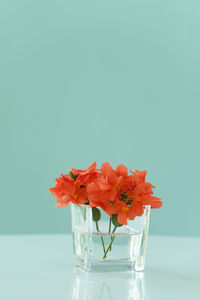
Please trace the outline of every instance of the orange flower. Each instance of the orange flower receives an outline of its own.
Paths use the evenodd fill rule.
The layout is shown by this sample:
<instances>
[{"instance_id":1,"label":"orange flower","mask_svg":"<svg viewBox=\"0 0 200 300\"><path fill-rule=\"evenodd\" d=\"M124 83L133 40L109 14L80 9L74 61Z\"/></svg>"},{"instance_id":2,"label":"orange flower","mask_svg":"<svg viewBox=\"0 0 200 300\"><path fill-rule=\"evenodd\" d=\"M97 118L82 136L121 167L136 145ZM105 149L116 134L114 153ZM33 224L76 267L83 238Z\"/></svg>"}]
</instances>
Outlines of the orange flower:
<instances>
[{"instance_id":1,"label":"orange flower","mask_svg":"<svg viewBox=\"0 0 200 300\"><path fill-rule=\"evenodd\" d=\"M142 182L144 183L140 183L136 185L134 189L129 192L128 193L129 197L134 199L135 198L138 196L148 194L150 195L153 194L153 190L151 189L155 188L152 184L147 182Z\"/></svg>"},{"instance_id":2,"label":"orange flower","mask_svg":"<svg viewBox=\"0 0 200 300\"><path fill-rule=\"evenodd\" d=\"M134 184L138 184L146 181L145 180L145 179L147 171L145 170L146 171L141 171L137 170L134 172L130 170L131 174L133 175L132 178L132 180L136 183Z\"/></svg>"},{"instance_id":3,"label":"orange flower","mask_svg":"<svg viewBox=\"0 0 200 300\"><path fill-rule=\"evenodd\" d=\"M97 178L96 180L88 185L87 190L89 202L91 207L99 206L103 208L105 208L105 206L111 202L115 201L118 196L119 191L121 186L122 176L118 176L115 170L114 171L108 162L102 164L101 170L101 174L102 176Z\"/></svg>"},{"instance_id":4,"label":"orange flower","mask_svg":"<svg viewBox=\"0 0 200 300\"><path fill-rule=\"evenodd\" d=\"M130 207L129 207L122 202L120 202L118 214L117 212L117 218L119 223L122 224L127 225L127 220L129 217L130 211Z\"/></svg>"},{"instance_id":5,"label":"orange flower","mask_svg":"<svg viewBox=\"0 0 200 300\"><path fill-rule=\"evenodd\" d=\"M99 178L94 182L90 183L87 188L88 197L89 201L91 207L94 207L99 206L103 208L105 205L113 201L117 198L119 189L118 187L119 187L121 180L119 177L115 183L116 184L111 184L108 180L108 179L103 178Z\"/></svg>"},{"instance_id":6,"label":"orange flower","mask_svg":"<svg viewBox=\"0 0 200 300\"><path fill-rule=\"evenodd\" d=\"M159 208L162 206L162 202L160 198L153 196L153 190L154 186L152 184L145 181L146 171L141 171L137 170L134 172L130 170L131 175L128 174L128 169L122 164L118 165L115 170L110 165L108 162L103 163L99 171L96 167L96 161L90 167L85 170L78 170L74 168L70 170L69 174L64 175L62 174L56 181L55 187L49 189L52 195L56 196L57 206L66 206L70 202L77 204L83 204L88 203L92 207L101 207L109 216L117 215L118 223L126 225L128 219L132 220L137 216L141 216L144 212L145 205L149 205L153 208Z\"/></svg>"},{"instance_id":7,"label":"orange flower","mask_svg":"<svg viewBox=\"0 0 200 300\"><path fill-rule=\"evenodd\" d=\"M64 195L69 192L69 193L73 193L75 191L75 187L74 186L73 181L69 175L67 174L63 175L62 173L61 176L59 178L55 178L56 182L56 183L55 187L49 189L49 190L51 193L53 195L57 197L63 196Z\"/></svg>"},{"instance_id":8,"label":"orange flower","mask_svg":"<svg viewBox=\"0 0 200 300\"><path fill-rule=\"evenodd\" d=\"M60 206L63 207L67 206L69 202L71 202L75 204L83 204L87 202L87 198L86 189L85 187L81 187L79 183L74 180L68 175L67 174L65 175L60 175L62 176L57 179L56 177L56 183L55 187L49 189L52 195L56 196L56 201L59 203L55 206L58 207Z\"/></svg>"},{"instance_id":9,"label":"orange flower","mask_svg":"<svg viewBox=\"0 0 200 300\"><path fill-rule=\"evenodd\" d=\"M119 211L117 214L118 222L121 224L127 225L127 219L132 220L136 219L135 218L135 217L143 215L145 205L150 205L152 209L153 208L160 208L162 205L161 199L157 197L151 196L153 195L143 195L133 200L130 206L123 206Z\"/></svg>"},{"instance_id":10,"label":"orange flower","mask_svg":"<svg viewBox=\"0 0 200 300\"><path fill-rule=\"evenodd\" d=\"M115 185L117 182L118 177L117 173L111 166L108 162L104 162L106 163L103 163L100 170L102 175L107 181L108 182L113 185Z\"/></svg>"},{"instance_id":11,"label":"orange flower","mask_svg":"<svg viewBox=\"0 0 200 300\"><path fill-rule=\"evenodd\" d=\"M125 200L124 198L124 202L120 202L123 203L119 205L119 210L117 213L118 223L127 225L127 219L133 220L136 216L141 216L144 212L144 206L146 205L150 205L152 209L153 208L159 208L162 206L162 202L160 198L151 195L153 194L152 188L154 188L154 186L150 183L144 182L142 182L135 186L135 188L131 191L127 191L127 196ZM128 206L127 203L131 203Z\"/></svg>"},{"instance_id":12,"label":"orange flower","mask_svg":"<svg viewBox=\"0 0 200 300\"><path fill-rule=\"evenodd\" d=\"M134 172L131 171L132 175L128 175L128 171L126 167L121 165L116 168L117 175L122 176L121 184L120 189L118 192L118 196L114 203L110 203L103 208L109 215L117 214L118 223L122 224L127 225L127 219L133 220L136 216L140 216L144 213L144 209L145 205L149 205L153 208L160 208L162 205L161 199L152 195L154 186L150 183L146 182L145 183L146 171L139 171L137 170Z\"/></svg>"},{"instance_id":13,"label":"orange flower","mask_svg":"<svg viewBox=\"0 0 200 300\"><path fill-rule=\"evenodd\" d=\"M77 177L76 181L80 183L80 185L82 185L86 186L97 178L99 174L97 168L96 170L97 163L95 162L88 168L84 170L78 170L74 168L71 169L71 172L77 176Z\"/></svg>"},{"instance_id":14,"label":"orange flower","mask_svg":"<svg viewBox=\"0 0 200 300\"><path fill-rule=\"evenodd\" d=\"M153 194L153 190L151 189L155 188L152 184L147 182L145 182L137 184L134 190L128 193L128 198L132 199L135 202L139 203L143 205L151 205L151 208L159 208L162 206L162 202L161 199L152 195Z\"/></svg>"},{"instance_id":15,"label":"orange flower","mask_svg":"<svg viewBox=\"0 0 200 300\"><path fill-rule=\"evenodd\" d=\"M87 187L87 191L90 207L94 207L101 206L100 201L100 197L101 191L99 185L96 180L95 182L91 182Z\"/></svg>"},{"instance_id":16,"label":"orange flower","mask_svg":"<svg viewBox=\"0 0 200 300\"><path fill-rule=\"evenodd\" d=\"M122 164L121 164L117 166L116 169L116 174L119 176L123 176L125 178L129 177L128 176L128 168L126 167Z\"/></svg>"},{"instance_id":17,"label":"orange flower","mask_svg":"<svg viewBox=\"0 0 200 300\"><path fill-rule=\"evenodd\" d=\"M126 205L125 203L121 201L117 201L112 207L108 208L106 206L106 210L105 210L110 216L113 214L117 214L117 219L120 224L127 225L127 221L128 219L132 220L135 219L136 216L141 216L144 212L144 206L139 203L134 203L134 202L130 205Z\"/></svg>"}]
</instances>

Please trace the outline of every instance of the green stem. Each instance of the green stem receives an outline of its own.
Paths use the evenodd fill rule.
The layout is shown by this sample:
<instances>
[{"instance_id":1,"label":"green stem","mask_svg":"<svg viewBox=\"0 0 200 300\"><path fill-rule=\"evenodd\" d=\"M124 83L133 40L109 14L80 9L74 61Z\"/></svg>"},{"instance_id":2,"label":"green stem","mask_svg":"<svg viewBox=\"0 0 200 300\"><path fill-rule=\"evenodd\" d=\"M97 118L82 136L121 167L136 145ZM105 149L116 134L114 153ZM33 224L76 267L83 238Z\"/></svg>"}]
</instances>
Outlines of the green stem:
<instances>
[{"instance_id":1,"label":"green stem","mask_svg":"<svg viewBox=\"0 0 200 300\"><path fill-rule=\"evenodd\" d=\"M116 236L112 237L111 238L111 242L113 240L114 242L115 237ZM112 233L114 233L117 228L118 227L115 227ZM110 252L112 249L112 242L110 245Z\"/></svg>"},{"instance_id":2,"label":"green stem","mask_svg":"<svg viewBox=\"0 0 200 300\"><path fill-rule=\"evenodd\" d=\"M110 252L111 251L113 240L114 242L115 237L116 236L112 237L111 236L111 241L107 249L104 254L103 259L105 259L107 254L110 248ZM115 227L112 232L113 234L117 228L118 227Z\"/></svg>"},{"instance_id":3,"label":"green stem","mask_svg":"<svg viewBox=\"0 0 200 300\"><path fill-rule=\"evenodd\" d=\"M109 234L111 231L111 218L110 216L109 225Z\"/></svg>"},{"instance_id":4,"label":"green stem","mask_svg":"<svg viewBox=\"0 0 200 300\"><path fill-rule=\"evenodd\" d=\"M102 236L100 236L103 248L104 252L104 256L105 254L105 250L106 252L105 247L104 241ZM98 232L100 232L97 220L95 223L96 223L96 228Z\"/></svg>"},{"instance_id":5,"label":"green stem","mask_svg":"<svg viewBox=\"0 0 200 300\"><path fill-rule=\"evenodd\" d=\"M111 224L112 220L110 216L109 225L109 235L111 231ZM111 236L110 240L111 242L112 238ZM111 247L110 250L111 252Z\"/></svg>"}]
</instances>

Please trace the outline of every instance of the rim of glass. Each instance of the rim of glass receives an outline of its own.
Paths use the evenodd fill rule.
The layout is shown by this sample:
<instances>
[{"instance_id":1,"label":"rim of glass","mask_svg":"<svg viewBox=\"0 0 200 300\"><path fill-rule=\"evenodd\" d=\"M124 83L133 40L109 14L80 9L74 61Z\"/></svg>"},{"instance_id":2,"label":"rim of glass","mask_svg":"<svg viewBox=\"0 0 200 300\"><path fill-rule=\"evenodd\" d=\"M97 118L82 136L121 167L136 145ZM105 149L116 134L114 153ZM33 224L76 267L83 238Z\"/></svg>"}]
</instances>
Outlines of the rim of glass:
<instances>
[{"instance_id":1,"label":"rim of glass","mask_svg":"<svg viewBox=\"0 0 200 300\"><path fill-rule=\"evenodd\" d=\"M94 207L90 207L89 204L79 204L69 203L72 205L81 207L86 208L91 208L91 209ZM145 209L149 208L150 210L151 208L151 206L149 205L144 205ZM103 210L101 207L98 206L96 207ZM129 208L131 205L128 205Z\"/></svg>"}]
</instances>

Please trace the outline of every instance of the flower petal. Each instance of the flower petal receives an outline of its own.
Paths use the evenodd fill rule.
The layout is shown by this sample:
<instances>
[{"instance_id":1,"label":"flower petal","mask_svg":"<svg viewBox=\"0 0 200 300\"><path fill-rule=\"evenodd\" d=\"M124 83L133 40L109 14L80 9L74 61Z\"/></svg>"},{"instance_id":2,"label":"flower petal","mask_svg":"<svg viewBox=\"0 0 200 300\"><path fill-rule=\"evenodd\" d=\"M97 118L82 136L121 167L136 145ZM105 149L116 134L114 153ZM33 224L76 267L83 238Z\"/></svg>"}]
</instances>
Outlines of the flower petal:
<instances>
[{"instance_id":1,"label":"flower petal","mask_svg":"<svg viewBox=\"0 0 200 300\"><path fill-rule=\"evenodd\" d=\"M120 211L117 216L118 222L121 224L127 225L127 213L122 213L124 212Z\"/></svg>"},{"instance_id":2,"label":"flower petal","mask_svg":"<svg viewBox=\"0 0 200 300\"><path fill-rule=\"evenodd\" d=\"M125 177L129 176L128 175L128 168L126 167L122 164L121 164L116 167L117 175Z\"/></svg>"}]
</instances>

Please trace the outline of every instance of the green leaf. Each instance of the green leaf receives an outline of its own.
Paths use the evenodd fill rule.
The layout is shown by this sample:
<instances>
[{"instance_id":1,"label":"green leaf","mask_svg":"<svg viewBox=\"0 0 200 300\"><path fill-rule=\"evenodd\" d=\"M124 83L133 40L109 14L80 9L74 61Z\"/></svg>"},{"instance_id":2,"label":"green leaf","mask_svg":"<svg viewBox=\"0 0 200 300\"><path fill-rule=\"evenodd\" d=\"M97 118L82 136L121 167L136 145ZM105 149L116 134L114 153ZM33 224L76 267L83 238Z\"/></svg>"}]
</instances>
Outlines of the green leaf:
<instances>
[{"instance_id":1,"label":"green leaf","mask_svg":"<svg viewBox=\"0 0 200 300\"><path fill-rule=\"evenodd\" d=\"M92 210L92 217L94 222L98 222L99 221L101 217L101 213L99 209L95 207L93 207Z\"/></svg>"},{"instance_id":2,"label":"green leaf","mask_svg":"<svg viewBox=\"0 0 200 300\"><path fill-rule=\"evenodd\" d=\"M131 205L131 204L133 200L131 199L129 199L126 204L127 205Z\"/></svg>"},{"instance_id":3,"label":"green leaf","mask_svg":"<svg viewBox=\"0 0 200 300\"><path fill-rule=\"evenodd\" d=\"M69 174L71 177L71 178L75 180L76 179L78 175L74 174L70 169Z\"/></svg>"},{"instance_id":4,"label":"green leaf","mask_svg":"<svg viewBox=\"0 0 200 300\"><path fill-rule=\"evenodd\" d=\"M120 227L124 224L120 224L117 219L117 214L113 214L115 215L112 215L112 222L115 227Z\"/></svg>"},{"instance_id":5,"label":"green leaf","mask_svg":"<svg viewBox=\"0 0 200 300\"><path fill-rule=\"evenodd\" d=\"M126 199L128 196L126 192L123 192L121 195L123 199Z\"/></svg>"}]
</instances>

